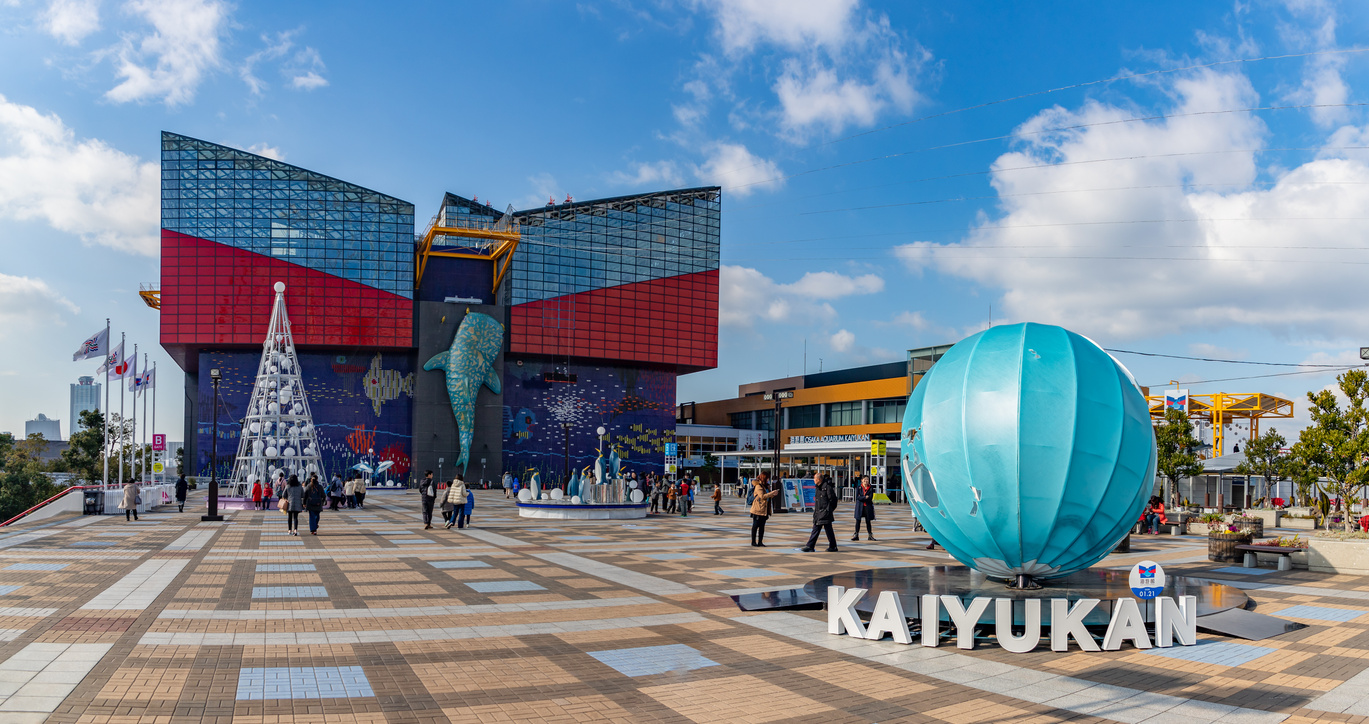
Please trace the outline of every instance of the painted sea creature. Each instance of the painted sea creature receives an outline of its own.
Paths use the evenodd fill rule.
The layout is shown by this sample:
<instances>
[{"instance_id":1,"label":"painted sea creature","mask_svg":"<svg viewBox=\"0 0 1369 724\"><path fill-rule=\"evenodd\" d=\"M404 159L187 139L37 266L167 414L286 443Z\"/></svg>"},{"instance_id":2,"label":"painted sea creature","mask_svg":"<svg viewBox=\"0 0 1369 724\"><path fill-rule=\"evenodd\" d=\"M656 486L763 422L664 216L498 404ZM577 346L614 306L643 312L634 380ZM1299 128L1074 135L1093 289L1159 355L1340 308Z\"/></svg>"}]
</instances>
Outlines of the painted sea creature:
<instances>
[{"instance_id":1,"label":"painted sea creature","mask_svg":"<svg viewBox=\"0 0 1369 724\"><path fill-rule=\"evenodd\" d=\"M532 437L534 427L538 421L535 412L525 407L519 409L518 413L514 417L512 423L512 435L520 445Z\"/></svg>"},{"instance_id":2,"label":"painted sea creature","mask_svg":"<svg viewBox=\"0 0 1369 724\"><path fill-rule=\"evenodd\" d=\"M568 492L568 497L574 497L580 495L580 475L578 469L572 472L567 488Z\"/></svg>"},{"instance_id":3,"label":"painted sea creature","mask_svg":"<svg viewBox=\"0 0 1369 724\"><path fill-rule=\"evenodd\" d=\"M403 374L396 370L382 368L382 355L377 352L363 379L362 384L365 396L371 401L375 414L380 417L383 403L396 399L402 394L406 394L412 399L414 392L414 373Z\"/></svg>"},{"instance_id":4,"label":"painted sea creature","mask_svg":"<svg viewBox=\"0 0 1369 724\"><path fill-rule=\"evenodd\" d=\"M505 330L503 324L483 313L473 312L467 314L460 324L449 349L433 357L424 364L424 370L443 370L449 398L458 427L461 449L456 464L464 473L468 462L473 441L475 404L478 391L483 384L497 394L501 392L502 384L499 370L493 365L502 346Z\"/></svg>"}]
</instances>

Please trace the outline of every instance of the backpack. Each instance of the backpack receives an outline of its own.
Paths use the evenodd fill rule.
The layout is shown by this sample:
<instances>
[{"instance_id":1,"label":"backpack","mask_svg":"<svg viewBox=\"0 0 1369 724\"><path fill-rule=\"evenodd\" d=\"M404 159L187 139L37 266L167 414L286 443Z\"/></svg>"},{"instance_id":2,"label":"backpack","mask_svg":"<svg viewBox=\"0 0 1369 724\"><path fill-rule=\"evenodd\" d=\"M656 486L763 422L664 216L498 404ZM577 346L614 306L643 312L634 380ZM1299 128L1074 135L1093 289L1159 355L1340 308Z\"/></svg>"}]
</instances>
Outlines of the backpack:
<instances>
[{"instance_id":1,"label":"backpack","mask_svg":"<svg viewBox=\"0 0 1369 724\"><path fill-rule=\"evenodd\" d=\"M748 485L746 495L746 502L748 506L753 505L755 498L755 490L754 485Z\"/></svg>"}]
</instances>

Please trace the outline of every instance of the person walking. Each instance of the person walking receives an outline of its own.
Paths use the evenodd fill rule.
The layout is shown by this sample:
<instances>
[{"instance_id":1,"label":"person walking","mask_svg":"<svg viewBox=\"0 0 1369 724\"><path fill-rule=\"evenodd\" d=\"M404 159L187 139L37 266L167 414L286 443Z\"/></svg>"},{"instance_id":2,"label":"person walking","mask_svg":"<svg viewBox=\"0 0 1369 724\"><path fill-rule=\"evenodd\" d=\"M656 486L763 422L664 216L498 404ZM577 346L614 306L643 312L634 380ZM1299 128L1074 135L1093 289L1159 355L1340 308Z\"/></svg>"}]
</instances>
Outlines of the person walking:
<instances>
[{"instance_id":1,"label":"person walking","mask_svg":"<svg viewBox=\"0 0 1369 724\"><path fill-rule=\"evenodd\" d=\"M771 499L779 495L779 490L769 490L769 472L763 472L753 481L751 494L748 498L750 503L750 513L752 518L751 535L751 546L756 547L765 547L763 540L766 522L772 511L772 504Z\"/></svg>"},{"instance_id":2,"label":"person walking","mask_svg":"<svg viewBox=\"0 0 1369 724\"><path fill-rule=\"evenodd\" d=\"M290 536L298 536L298 529L299 513L303 511L303 489L296 475L291 475L288 480L281 496L279 497L283 504L283 508L287 515L287 528Z\"/></svg>"},{"instance_id":3,"label":"person walking","mask_svg":"<svg viewBox=\"0 0 1369 724\"><path fill-rule=\"evenodd\" d=\"M445 527L449 529L464 517L464 510L466 499L466 486L462 477L458 473L449 485L444 500L444 510L448 504L451 511L450 516L446 523Z\"/></svg>"},{"instance_id":4,"label":"person walking","mask_svg":"<svg viewBox=\"0 0 1369 724\"><path fill-rule=\"evenodd\" d=\"M681 481L679 500L680 513L681 517L687 517L689 512L692 494L692 488L687 477Z\"/></svg>"},{"instance_id":5,"label":"person walking","mask_svg":"<svg viewBox=\"0 0 1369 724\"><path fill-rule=\"evenodd\" d=\"M421 501L424 529L431 529L432 516L437 493L437 489L432 470L427 470L418 487Z\"/></svg>"},{"instance_id":6,"label":"person walking","mask_svg":"<svg viewBox=\"0 0 1369 724\"><path fill-rule=\"evenodd\" d=\"M136 482L130 481L124 485L122 498L117 507L125 510L126 522L130 520L138 521L138 512L137 507L141 500L141 496L139 491L139 487Z\"/></svg>"},{"instance_id":7,"label":"person walking","mask_svg":"<svg viewBox=\"0 0 1369 724\"><path fill-rule=\"evenodd\" d=\"M354 474L350 474L344 485L344 495L348 509L356 509L356 502L355 491L357 479Z\"/></svg>"},{"instance_id":8,"label":"person walking","mask_svg":"<svg viewBox=\"0 0 1369 724\"><path fill-rule=\"evenodd\" d=\"M260 510L263 509L262 496L262 485L260 480L254 480L251 489L251 498L254 505L254 509Z\"/></svg>"},{"instance_id":9,"label":"person walking","mask_svg":"<svg viewBox=\"0 0 1369 724\"><path fill-rule=\"evenodd\" d=\"M676 512L678 492L677 487L674 481L667 481L666 494L666 513L671 514Z\"/></svg>"},{"instance_id":10,"label":"person walking","mask_svg":"<svg viewBox=\"0 0 1369 724\"><path fill-rule=\"evenodd\" d=\"M331 476L327 491L330 501L330 510L337 511L341 503L342 495L342 482L341 478L336 471Z\"/></svg>"},{"instance_id":11,"label":"person walking","mask_svg":"<svg viewBox=\"0 0 1369 724\"><path fill-rule=\"evenodd\" d=\"M318 479L317 474L312 474L303 491L303 501L304 507L308 512L309 529L312 535L317 535L320 518L327 498L325 489Z\"/></svg>"},{"instance_id":12,"label":"person walking","mask_svg":"<svg viewBox=\"0 0 1369 724\"><path fill-rule=\"evenodd\" d=\"M184 512L184 507L188 492L189 487L188 482L183 473L178 478L175 487L175 494L178 505L179 512Z\"/></svg>"},{"instance_id":13,"label":"person walking","mask_svg":"<svg viewBox=\"0 0 1369 724\"><path fill-rule=\"evenodd\" d=\"M859 533L862 520L864 521L869 541L877 541L872 532L872 522L875 518L874 499L875 492L868 475L862 476L861 480L854 493L855 503L855 530L851 541L859 541Z\"/></svg>"},{"instance_id":14,"label":"person walking","mask_svg":"<svg viewBox=\"0 0 1369 724\"><path fill-rule=\"evenodd\" d=\"M834 552L838 550L833 529L834 516L838 498L834 487L831 483L831 476L827 473L818 473L814 475L815 489L815 497L813 517L813 527L806 545L801 550L805 552L813 552L820 532L825 532L829 545L827 552Z\"/></svg>"},{"instance_id":15,"label":"person walking","mask_svg":"<svg viewBox=\"0 0 1369 724\"><path fill-rule=\"evenodd\" d=\"M721 503L722 497L720 484L715 484L711 498L712 498L714 505L714 515L723 515L724 513Z\"/></svg>"},{"instance_id":16,"label":"person walking","mask_svg":"<svg viewBox=\"0 0 1369 724\"><path fill-rule=\"evenodd\" d=\"M507 471L503 474L502 481L502 486L504 490L504 495L505 499L509 499L511 495L513 486L513 475Z\"/></svg>"},{"instance_id":17,"label":"person walking","mask_svg":"<svg viewBox=\"0 0 1369 724\"><path fill-rule=\"evenodd\" d=\"M465 504L460 511L461 519L458 519L457 528L467 527L471 527L470 520L474 505L474 497L473 490L468 487L466 493Z\"/></svg>"},{"instance_id":18,"label":"person walking","mask_svg":"<svg viewBox=\"0 0 1369 724\"><path fill-rule=\"evenodd\" d=\"M288 486L287 480L282 472L278 472L275 480L273 493L275 498L279 500L285 497L285 491Z\"/></svg>"},{"instance_id":19,"label":"person walking","mask_svg":"<svg viewBox=\"0 0 1369 724\"><path fill-rule=\"evenodd\" d=\"M357 476L355 487L356 507L360 509L364 509L364 502L367 492L366 479L360 475Z\"/></svg>"}]
</instances>

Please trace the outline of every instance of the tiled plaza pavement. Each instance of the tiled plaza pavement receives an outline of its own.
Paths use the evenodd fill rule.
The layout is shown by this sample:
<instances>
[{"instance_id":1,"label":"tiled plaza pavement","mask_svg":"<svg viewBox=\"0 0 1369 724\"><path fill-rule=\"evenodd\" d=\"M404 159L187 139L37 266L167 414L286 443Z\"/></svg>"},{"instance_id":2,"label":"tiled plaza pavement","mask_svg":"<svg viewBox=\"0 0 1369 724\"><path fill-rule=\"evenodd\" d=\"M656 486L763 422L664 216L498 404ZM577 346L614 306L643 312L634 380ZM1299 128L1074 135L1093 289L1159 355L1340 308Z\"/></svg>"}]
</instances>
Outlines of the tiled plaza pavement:
<instances>
[{"instance_id":1,"label":"tiled plaza pavement","mask_svg":"<svg viewBox=\"0 0 1369 724\"><path fill-rule=\"evenodd\" d=\"M1205 561L1205 540L1146 536L1103 564L1120 567L1151 557L1175 573L1204 576L1251 588L1260 612L1301 621L1308 629L1253 643L1200 634L1200 646L1167 650L1013 655L988 644L970 652L828 636L824 612L742 614L725 594L794 586L823 574L868 567L948 563L946 554L922 549L926 537L911 530L906 510L880 509L876 542L850 543L849 505L839 519L840 553L798 553L807 526L805 515L774 516L764 549L749 547L741 501L725 501L728 515L653 516L645 520L560 523L520 519L498 491L479 492L472 530L422 530L414 495L374 494L364 510L325 512L320 536L289 537L280 512L231 512L228 524L201 524L196 513L157 512L134 524L115 517L62 519L20 526L0 535L0 722L497 722L502 721L793 722L1206 721L1256 722L1363 721L1369 709L1369 578L1223 568Z\"/></svg>"}]
</instances>

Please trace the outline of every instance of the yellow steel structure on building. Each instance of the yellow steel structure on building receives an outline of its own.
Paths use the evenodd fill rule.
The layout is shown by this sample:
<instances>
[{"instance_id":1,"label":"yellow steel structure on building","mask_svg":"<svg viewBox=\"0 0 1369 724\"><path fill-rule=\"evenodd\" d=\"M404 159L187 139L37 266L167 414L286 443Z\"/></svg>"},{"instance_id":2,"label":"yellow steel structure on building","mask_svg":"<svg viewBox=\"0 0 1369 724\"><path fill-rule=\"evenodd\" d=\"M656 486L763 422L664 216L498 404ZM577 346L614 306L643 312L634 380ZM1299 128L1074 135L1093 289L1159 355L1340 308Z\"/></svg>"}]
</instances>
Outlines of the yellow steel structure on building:
<instances>
[{"instance_id":1,"label":"yellow steel structure on building","mask_svg":"<svg viewBox=\"0 0 1369 724\"><path fill-rule=\"evenodd\" d=\"M1251 438L1258 437L1260 419L1293 418L1293 401L1264 393L1244 394L1217 393L1213 394L1188 394L1188 418L1208 421L1214 430L1214 451L1224 451L1224 426L1234 420L1243 419L1249 421ZM1165 395L1148 395L1147 399L1152 419L1161 419L1165 416Z\"/></svg>"},{"instance_id":2,"label":"yellow steel structure on building","mask_svg":"<svg viewBox=\"0 0 1369 724\"><path fill-rule=\"evenodd\" d=\"M155 285L149 284L148 285L140 284L140 290L138 293L140 297L148 307L160 311L160 291Z\"/></svg>"},{"instance_id":3,"label":"yellow steel structure on building","mask_svg":"<svg viewBox=\"0 0 1369 724\"><path fill-rule=\"evenodd\" d=\"M493 262L493 279L492 292L496 292L508 270L521 237L520 224L513 215L511 206L509 212L496 221L489 221L471 214L455 214L434 217L418 246L416 264L416 286L421 281L429 258L435 257L488 260ZM434 242L438 237L448 237L487 241L488 245L483 251L459 252L433 250ZM460 244L475 249L474 245Z\"/></svg>"}]
</instances>

